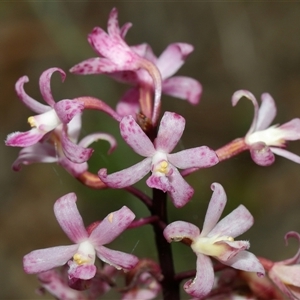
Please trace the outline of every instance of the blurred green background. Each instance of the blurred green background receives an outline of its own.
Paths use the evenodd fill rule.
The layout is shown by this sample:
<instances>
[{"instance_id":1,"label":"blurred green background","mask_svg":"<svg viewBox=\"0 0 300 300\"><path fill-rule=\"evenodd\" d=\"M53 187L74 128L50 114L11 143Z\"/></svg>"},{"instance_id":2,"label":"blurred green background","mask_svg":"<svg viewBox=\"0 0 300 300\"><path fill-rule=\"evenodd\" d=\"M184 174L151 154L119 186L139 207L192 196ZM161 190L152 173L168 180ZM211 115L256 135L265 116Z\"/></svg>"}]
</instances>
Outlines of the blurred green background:
<instances>
[{"instance_id":1,"label":"blurred green background","mask_svg":"<svg viewBox=\"0 0 300 300\"><path fill-rule=\"evenodd\" d=\"M150 44L158 56L172 42L186 42L195 45L195 50L177 74L195 77L203 84L204 92L201 102L197 107L193 107L183 101L163 96L163 109L177 112L186 118L187 124L179 149L207 145L215 149L238 137L245 135L252 121L253 108L249 101L241 101L235 109L231 107L231 95L238 89L248 89L259 99L262 92L269 92L275 99L279 111L274 123L283 123L300 116L300 2L251 2L120 1L0 1L0 83L1 97L0 104L1 140L5 139L8 132L29 130L27 119L32 113L21 104L14 91L14 85L18 78L24 75L29 76L30 82L25 85L26 92L35 99L43 101L38 88L39 75L49 67L59 67L66 71L75 64L85 59L96 56L86 40L87 34L97 25L106 30L107 17L112 7L117 6L121 25L128 21L134 23L125 40L131 45L146 42ZM34 294L38 283L34 275L26 275L22 269L22 257L32 250L70 243L56 222L53 212L53 205L56 199L73 190L79 197L78 205L86 225L125 205L129 206L138 217L147 216L148 212L138 200L122 191L96 191L85 188L55 164L25 166L18 174L11 170L11 165L20 149L8 148L3 143L0 147L1 166L0 171L0 202L0 299L50 299L50 296L41 297ZM250 231L243 235L243 239L250 239L252 252L277 260L291 256L298 246L292 242L291 247L285 248L283 237L288 230L300 231L300 166L277 156L275 165L265 168L255 165L247 152L233 159L192 175L187 179L195 188L195 195L190 203L178 211L169 203L170 221L182 219L202 227L203 218L211 195L210 184L217 181L224 186L228 197L226 214L242 202L253 214L256 221ZM109 173L127 167L140 160L120 138L117 124L101 113L85 112L84 117L83 135L96 131L104 131L115 135L119 142L119 147L111 156L107 156L108 145L104 142L95 144L96 150L91 161L91 169L96 171L101 167L108 167ZM66 80L62 85L59 76L55 74L52 81L53 93L56 100L84 95L91 95L106 101L114 107L127 86L115 82L104 76L79 76L68 74ZM156 257L151 226L132 230L119 237L110 247L141 256ZM195 267L195 257L191 250L177 243L174 247L176 255L176 267L178 271L188 270ZM299 142L289 144L289 149L300 155ZM142 181L138 186L150 193ZM106 299L115 299L115 295L108 295Z\"/></svg>"}]
</instances>

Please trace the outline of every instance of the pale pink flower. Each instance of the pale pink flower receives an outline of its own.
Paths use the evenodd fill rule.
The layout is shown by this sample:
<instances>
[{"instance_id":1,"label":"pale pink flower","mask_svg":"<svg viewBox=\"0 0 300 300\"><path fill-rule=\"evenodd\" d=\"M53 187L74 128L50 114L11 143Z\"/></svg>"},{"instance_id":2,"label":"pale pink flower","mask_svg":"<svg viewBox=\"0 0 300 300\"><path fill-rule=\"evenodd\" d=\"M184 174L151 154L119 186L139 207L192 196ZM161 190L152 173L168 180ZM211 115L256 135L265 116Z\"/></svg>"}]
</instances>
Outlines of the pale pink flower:
<instances>
[{"instance_id":1,"label":"pale pink flower","mask_svg":"<svg viewBox=\"0 0 300 300\"><path fill-rule=\"evenodd\" d=\"M177 168L184 169L193 167L198 168L203 168L212 166L218 163L218 158L214 151L205 146L184 150L173 154L169 154L175 147L179 141L183 133L185 125L185 119L181 116L175 113L169 112L165 112L160 124L157 136L153 144L131 115L124 117L120 123L120 127L121 135L129 146L137 153L147 158L133 166L115 173L107 175L107 169L100 169L98 174L101 180L110 187L115 188L123 188L132 185L142 179L145 175L151 171L152 175L148 178L146 182L149 187L158 189L169 193L175 206L180 207L184 206L191 198L194 192L193 188L184 180Z\"/></svg>"},{"instance_id":2,"label":"pale pink flower","mask_svg":"<svg viewBox=\"0 0 300 300\"><path fill-rule=\"evenodd\" d=\"M23 262L25 273L34 274L46 271L65 264L68 262L69 268L68 274L71 283L77 279L88 280L94 277L96 273L96 266L94 265L96 257L118 269L123 269L127 270L131 269L138 263L138 259L133 255L109 249L103 245L110 243L126 229L131 223L135 216L131 210L124 206L119 210L111 213L97 225L92 227L88 232L85 228L83 222L76 205L76 194L70 193L56 200L54 207L54 212L57 220L63 230L69 238L75 244L67 246L61 246L32 251L32 252L24 256Z\"/></svg>"},{"instance_id":3,"label":"pale pink flower","mask_svg":"<svg viewBox=\"0 0 300 300\"><path fill-rule=\"evenodd\" d=\"M249 241L235 241L234 238L240 235L249 229L253 224L253 218L249 211L242 205L241 205L220 221L218 221L225 207L227 201L225 192L222 186L217 183L213 183L211 187L214 192L210 201L206 214L202 231L200 232L199 228L190 223L182 221L177 221L170 224L164 229L164 235L168 242L176 241L177 242L187 238L191 243L191 247L197 257L197 270L196 277L192 280L187 281L184 285L185 291L192 296L201 299L207 295L212 289L214 282L214 270L210 256L220 261L220 262L233 268L250 272L256 272L259 276L264 275L265 271L258 259L250 252L246 251L250 246Z\"/></svg>"},{"instance_id":4,"label":"pale pink flower","mask_svg":"<svg viewBox=\"0 0 300 300\"><path fill-rule=\"evenodd\" d=\"M300 163L300 156L299 156L284 149L287 141L300 140L300 119L296 118L280 126L277 125L269 126L276 115L276 106L272 97L267 93L262 94L261 99L262 103L260 107L259 106L256 99L253 94L245 90L238 90L232 97L232 104L234 107L242 97L248 98L254 106L254 117L250 128L245 137L245 143L248 145L252 159L259 165L266 166L270 165L274 162L276 154L291 160L297 163Z\"/></svg>"}]
</instances>

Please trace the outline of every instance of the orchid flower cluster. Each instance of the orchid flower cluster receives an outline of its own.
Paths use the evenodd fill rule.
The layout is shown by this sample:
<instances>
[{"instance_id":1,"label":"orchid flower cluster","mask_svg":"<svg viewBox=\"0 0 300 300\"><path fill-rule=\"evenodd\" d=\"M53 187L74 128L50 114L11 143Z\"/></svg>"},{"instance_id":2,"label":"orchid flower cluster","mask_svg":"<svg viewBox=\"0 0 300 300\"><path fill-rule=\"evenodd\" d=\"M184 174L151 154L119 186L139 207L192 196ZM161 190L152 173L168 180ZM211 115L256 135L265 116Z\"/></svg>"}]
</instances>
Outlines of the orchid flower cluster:
<instances>
[{"instance_id":1,"label":"orchid flower cluster","mask_svg":"<svg viewBox=\"0 0 300 300\"><path fill-rule=\"evenodd\" d=\"M71 74L87 75L104 74L115 80L131 85L118 102L116 108L112 108L102 100L88 96L54 101L51 89L51 76L56 72L60 74L63 82L67 74L60 68L51 68L43 72L39 81L40 91L45 104L36 101L25 92L25 85L29 80L27 76L21 77L16 84L16 91L19 99L36 114L28 118L31 129L26 132L16 132L9 134L5 142L7 146L22 148L12 167L17 171L24 165L41 162L58 164L84 185L97 190L108 189L122 189L138 198L149 209L149 215L135 220L135 214L127 205L104 216L99 211L99 219L88 226L85 225L76 205L77 196L70 191L54 202L54 213L58 223L71 242L67 245L35 250L25 255L23 261L24 271L29 274L36 274L40 284L39 293L48 292L59 300L100 299L113 289L119 294L119 299L156 299L175 300L180 299L182 282L184 291L190 299L300 299L300 247L295 257L279 262L274 262L266 258L258 257L249 251L250 241L235 239L253 226L254 218L246 207L241 205L220 220L227 201L225 190L220 183L211 183L212 194L202 227L182 220L168 223L167 210L167 196L178 210L187 205L194 195L194 189L184 178L190 174L204 168L209 168L244 151L249 151L254 162L261 166L268 166L274 163L276 154L300 164L300 156L286 150L286 141L300 140L300 119L296 118L282 125L270 125L276 114L276 105L270 94L262 94L260 107L253 94L245 90L236 91L231 98L233 107L242 99L249 99L254 107L254 117L249 130L244 137L238 138L218 149L214 150L205 145L173 153L185 130L185 118L175 112L161 112L161 95L166 94L186 101L195 106L201 99L202 87L198 80L183 76L173 76L193 51L193 46L185 43L174 43L168 46L158 58L147 43L129 46L124 39L131 23L119 27L117 9L113 8L109 16L107 32L96 26L88 36L88 41L98 56L80 62L70 69ZM125 169L112 173L104 167L95 174L89 171L88 162L94 150L90 147L96 140L106 140L110 146L109 153L117 148L117 139L104 131L89 134L79 141L82 124L82 115L86 109L104 112L119 124L120 135L133 151L143 157L141 161ZM154 233L158 261L110 248L109 244L126 230L131 230L151 223ZM191 256L195 261L195 269L177 273L174 266L171 242L180 242L191 249ZM152 188L152 197L133 186L145 177L147 187ZM290 231L284 239L295 238L300 242L300 234Z\"/></svg>"}]
</instances>

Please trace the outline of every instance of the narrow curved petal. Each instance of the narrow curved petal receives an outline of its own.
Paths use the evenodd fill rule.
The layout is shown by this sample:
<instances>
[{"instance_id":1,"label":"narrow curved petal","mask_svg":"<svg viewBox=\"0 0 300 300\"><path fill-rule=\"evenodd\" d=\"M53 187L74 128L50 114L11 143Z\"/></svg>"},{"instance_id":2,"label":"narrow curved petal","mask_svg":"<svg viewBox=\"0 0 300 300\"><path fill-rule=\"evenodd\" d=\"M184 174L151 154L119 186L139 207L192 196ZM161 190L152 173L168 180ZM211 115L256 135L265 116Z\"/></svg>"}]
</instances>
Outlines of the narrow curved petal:
<instances>
[{"instance_id":1,"label":"narrow curved petal","mask_svg":"<svg viewBox=\"0 0 300 300\"><path fill-rule=\"evenodd\" d=\"M207 236L215 226L220 218L225 207L227 200L226 194L223 187L218 183L213 183L211 186L212 191L213 189L213 194L209 203L209 205L206 213L202 231L200 236Z\"/></svg>"},{"instance_id":2,"label":"narrow curved petal","mask_svg":"<svg viewBox=\"0 0 300 300\"><path fill-rule=\"evenodd\" d=\"M57 162L58 160L55 148L52 144L44 143L37 143L33 145L28 147L23 148L19 153L18 157L14 162L12 166L13 170L18 172L21 168L21 164L28 165L34 163L50 163Z\"/></svg>"},{"instance_id":3,"label":"narrow curved petal","mask_svg":"<svg viewBox=\"0 0 300 300\"><path fill-rule=\"evenodd\" d=\"M293 237L297 239L299 244L299 248L297 252L293 257L276 263L277 264L283 264L287 265L292 264L298 264L300 261L300 235L299 233L294 231L291 231L287 233L284 238L285 238L285 242L287 246L288 244L288 239L291 237Z\"/></svg>"},{"instance_id":4,"label":"narrow curved petal","mask_svg":"<svg viewBox=\"0 0 300 300\"><path fill-rule=\"evenodd\" d=\"M108 152L109 154L113 152L115 149L117 145L117 141L116 140L112 135L104 133L100 133L100 132L98 133L94 133L86 136L77 144L80 146L85 148L92 144L93 143L99 140L103 140L107 141L110 145L110 148Z\"/></svg>"},{"instance_id":5,"label":"narrow curved petal","mask_svg":"<svg viewBox=\"0 0 300 300\"><path fill-rule=\"evenodd\" d=\"M266 93L263 93L261 97L262 102L259 109L258 114L257 122L256 124L255 131L263 130L267 128L275 118L277 111L274 99L272 98L270 94Z\"/></svg>"},{"instance_id":6,"label":"narrow curved petal","mask_svg":"<svg viewBox=\"0 0 300 300\"><path fill-rule=\"evenodd\" d=\"M119 270L121 270L119 269L129 270L135 267L138 262L138 258L136 256L122 252L114 250L109 249L103 246L101 246L96 248L97 256L103 261L108 264L113 266Z\"/></svg>"},{"instance_id":7,"label":"narrow curved petal","mask_svg":"<svg viewBox=\"0 0 300 300\"><path fill-rule=\"evenodd\" d=\"M55 111L61 121L65 124L69 123L74 117L75 115L80 114L81 114L84 109L84 104L76 101L77 100L62 100L57 103L54 106Z\"/></svg>"},{"instance_id":8,"label":"narrow curved petal","mask_svg":"<svg viewBox=\"0 0 300 300\"><path fill-rule=\"evenodd\" d=\"M139 98L139 92L138 88L131 88L124 94L118 103L116 107L116 110L119 115L124 116L128 115L132 115L132 117L135 117L137 113L138 113L140 109Z\"/></svg>"},{"instance_id":9,"label":"narrow curved petal","mask_svg":"<svg viewBox=\"0 0 300 300\"><path fill-rule=\"evenodd\" d=\"M35 144L41 140L45 134L44 132L40 132L37 128L32 128L32 129L26 132L15 132L8 135L7 138L5 142L6 146L19 147L26 147L31 146Z\"/></svg>"},{"instance_id":10,"label":"narrow curved petal","mask_svg":"<svg viewBox=\"0 0 300 300\"><path fill-rule=\"evenodd\" d=\"M170 44L163 52L157 60L156 64L162 75L163 80L164 79L169 77L176 73L179 68L183 65L185 60L190 53L195 49L192 45L184 43L173 43L175 44Z\"/></svg>"},{"instance_id":11,"label":"narrow curved petal","mask_svg":"<svg viewBox=\"0 0 300 300\"><path fill-rule=\"evenodd\" d=\"M168 176L172 189L168 192L175 207L179 208L184 206L192 197L194 193L194 189L189 185L181 175L177 169L173 167L173 171L171 176Z\"/></svg>"},{"instance_id":12,"label":"narrow curved petal","mask_svg":"<svg viewBox=\"0 0 300 300\"><path fill-rule=\"evenodd\" d=\"M110 12L107 25L107 30L109 35L113 37L119 37L120 35L120 29L118 19L118 11L114 6Z\"/></svg>"},{"instance_id":13,"label":"narrow curved petal","mask_svg":"<svg viewBox=\"0 0 300 300\"><path fill-rule=\"evenodd\" d=\"M284 139L287 140L299 140L300 138L300 119L298 118L296 118L280 126L279 129L284 131Z\"/></svg>"},{"instance_id":14,"label":"narrow curved petal","mask_svg":"<svg viewBox=\"0 0 300 300\"><path fill-rule=\"evenodd\" d=\"M87 161L88 161L94 150L91 148L85 148L75 144L71 142L67 135L66 130L66 128L63 128L62 132L61 130L62 136L61 140L62 146L62 148L65 155L69 160L75 163L83 163Z\"/></svg>"},{"instance_id":15,"label":"narrow curved petal","mask_svg":"<svg viewBox=\"0 0 300 300\"><path fill-rule=\"evenodd\" d=\"M175 242L180 241L185 238L187 238L191 240L192 241L198 237L200 233L200 231L198 227L190 223L182 221L176 221L171 223L164 229L163 234L168 242L177 241Z\"/></svg>"},{"instance_id":16,"label":"narrow curved petal","mask_svg":"<svg viewBox=\"0 0 300 300\"><path fill-rule=\"evenodd\" d=\"M171 112L165 112L161 120L158 133L155 142L156 150L161 151L168 153L170 153L175 147L178 143L183 133L185 126L185 119L181 116L175 113Z\"/></svg>"},{"instance_id":17,"label":"narrow curved petal","mask_svg":"<svg viewBox=\"0 0 300 300\"><path fill-rule=\"evenodd\" d=\"M172 96L181 99L186 100L191 104L195 105L199 103L202 93L202 85L196 80L192 78L183 76L175 76L177 77L172 77L164 80L162 86L162 91L164 94Z\"/></svg>"},{"instance_id":18,"label":"narrow curved petal","mask_svg":"<svg viewBox=\"0 0 300 300\"><path fill-rule=\"evenodd\" d=\"M105 169L100 169L98 173L98 175L102 181L110 187L115 188L122 188L133 185L133 184L137 182L145 176L146 174L150 172L151 166L151 158L147 158L142 161L129 168L107 175L107 170Z\"/></svg>"},{"instance_id":19,"label":"narrow curved petal","mask_svg":"<svg viewBox=\"0 0 300 300\"><path fill-rule=\"evenodd\" d=\"M261 166L268 166L274 163L275 159L273 152L270 147L268 147L265 143L261 142L257 142L257 143L251 145L250 148L250 153L252 158L255 163Z\"/></svg>"},{"instance_id":20,"label":"narrow curved petal","mask_svg":"<svg viewBox=\"0 0 300 300\"><path fill-rule=\"evenodd\" d=\"M78 245L72 245L68 246L61 246L43 249L33 251L23 257L23 263L24 271L29 274L34 274L49 270L54 268L60 266L64 265L76 252L78 248Z\"/></svg>"},{"instance_id":21,"label":"narrow curved petal","mask_svg":"<svg viewBox=\"0 0 300 300\"><path fill-rule=\"evenodd\" d=\"M254 219L253 217L246 207L242 205L239 205L238 207L225 217L217 223L217 225L209 232L208 237L210 237L216 235L225 236L229 236L234 238L242 234L248 230L253 224L254 223Z\"/></svg>"},{"instance_id":22,"label":"narrow curved petal","mask_svg":"<svg viewBox=\"0 0 300 300\"><path fill-rule=\"evenodd\" d=\"M120 28L119 33L119 34L122 39L125 39L125 37L128 31L132 26L132 23L128 22L126 23Z\"/></svg>"},{"instance_id":23,"label":"narrow curved petal","mask_svg":"<svg viewBox=\"0 0 300 300\"><path fill-rule=\"evenodd\" d=\"M81 216L77 208L76 203L77 199L75 193L69 193L60 198L55 202L54 207L54 211L56 218L62 229L72 242L79 243L88 238L88 234L86 230Z\"/></svg>"},{"instance_id":24,"label":"narrow curved petal","mask_svg":"<svg viewBox=\"0 0 300 300\"><path fill-rule=\"evenodd\" d=\"M212 289L214 281L214 272L211 260L210 258L204 255L198 253L197 258L197 270L196 277L192 280L187 281L183 286L185 291L190 295L194 297L196 297L200 299L204 298Z\"/></svg>"},{"instance_id":25,"label":"narrow curved petal","mask_svg":"<svg viewBox=\"0 0 300 300\"><path fill-rule=\"evenodd\" d=\"M135 219L135 215L127 206L123 206L120 210L112 212L101 221L95 229L93 229L89 237L89 240L95 247L107 244L111 242L123 232L131 223Z\"/></svg>"},{"instance_id":26,"label":"narrow curved petal","mask_svg":"<svg viewBox=\"0 0 300 300\"><path fill-rule=\"evenodd\" d=\"M210 167L218 163L219 161L217 154L212 150L206 146L201 146L203 147L199 147L185 150L172 154L167 155L169 161L176 167L181 169L185 169L194 167L199 168L203 168Z\"/></svg>"},{"instance_id":27,"label":"narrow curved petal","mask_svg":"<svg viewBox=\"0 0 300 300\"><path fill-rule=\"evenodd\" d=\"M36 113L40 114L45 112L52 109L48 106L40 103L28 95L27 94L24 89L24 83L25 83L29 82L29 78L27 76L23 76L16 82L15 87L16 92L21 101L25 104L28 108Z\"/></svg>"},{"instance_id":28,"label":"narrow curved petal","mask_svg":"<svg viewBox=\"0 0 300 300\"><path fill-rule=\"evenodd\" d=\"M125 116L120 123L120 131L122 136L125 141L134 151L140 155L145 157L149 157L153 155L155 152L154 146L150 140L137 123L131 115L127 116Z\"/></svg>"},{"instance_id":29,"label":"narrow curved petal","mask_svg":"<svg viewBox=\"0 0 300 300\"><path fill-rule=\"evenodd\" d=\"M259 106L256 99L252 93L246 90L239 90L235 92L232 97L232 105L235 106L242 97L246 97L247 98L253 103L254 107L254 115L252 123L249 130L248 129L247 135L255 131L258 118L259 110Z\"/></svg>"},{"instance_id":30,"label":"narrow curved petal","mask_svg":"<svg viewBox=\"0 0 300 300\"><path fill-rule=\"evenodd\" d=\"M286 158L299 164L300 164L300 156L297 155L291 152L281 148L271 147L270 146L270 150L275 154Z\"/></svg>"},{"instance_id":31,"label":"narrow curved petal","mask_svg":"<svg viewBox=\"0 0 300 300\"><path fill-rule=\"evenodd\" d=\"M246 251L241 251L235 256L229 260L225 261L222 261L223 264L230 266L233 268L249 272L256 272L259 276L263 276L265 275L265 271L263 267L255 255L250 252Z\"/></svg>"},{"instance_id":32,"label":"narrow curved petal","mask_svg":"<svg viewBox=\"0 0 300 300\"><path fill-rule=\"evenodd\" d=\"M52 95L50 81L51 83L51 78L53 73L55 72L59 72L61 76L63 82L66 76L65 72L62 69L58 68L51 68L43 72L39 79L40 91L45 101L49 106L54 107L55 103L54 99Z\"/></svg>"}]
</instances>

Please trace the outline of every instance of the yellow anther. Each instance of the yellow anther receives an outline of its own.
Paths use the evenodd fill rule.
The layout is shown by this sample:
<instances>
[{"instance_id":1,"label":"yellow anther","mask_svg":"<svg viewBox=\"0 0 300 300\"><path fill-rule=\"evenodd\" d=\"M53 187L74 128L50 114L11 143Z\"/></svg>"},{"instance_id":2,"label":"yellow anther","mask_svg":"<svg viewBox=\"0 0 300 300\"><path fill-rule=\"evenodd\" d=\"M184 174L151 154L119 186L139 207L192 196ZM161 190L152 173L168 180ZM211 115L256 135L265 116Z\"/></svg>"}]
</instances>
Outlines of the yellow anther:
<instances>
[{"instance_id":1,"label":"yellow anther","mask_svg":"<svg viewBox=\"0 0 300 300\"><path fill-rule=\"evenodd\" d=\"M32 116L28 118L28 123L29 123L31 127L36 127L36 122L35 124L34 116L33 118Z\"/></svg>"},{"instance_id":2,"label":"yellow anther","mask_svg":"<svg viewBox=\"0 0 300 300\"><path fill-rule=\"evenodd\" d=\"M108 220L111 224L113 221L113 213L110 213L108 216Z\"/></svg>"},{"instance_id":3,"label":"yellow anther","mask_svg":"<svg viewBox=\"0 0 300 300\"><path fill-rule=\"evenodd\" d=\"M168 171L167 169L169 164L168 163L167 161L162 161L159 165L159 169L158 167L156 171L158 171L158 172L166 174Z\"/></svg>"},{"instance_id":4,"label":"yellow anther","mask_svg":"<svg viewBox=\"0 0 300 300\"><path fill-rule=\"evenodd\" d=\"M81 254L77 253L73 256L73 260L79 265L81 265L90 261L90 259L84 258Z\"/></svg>"}]
</instances>

